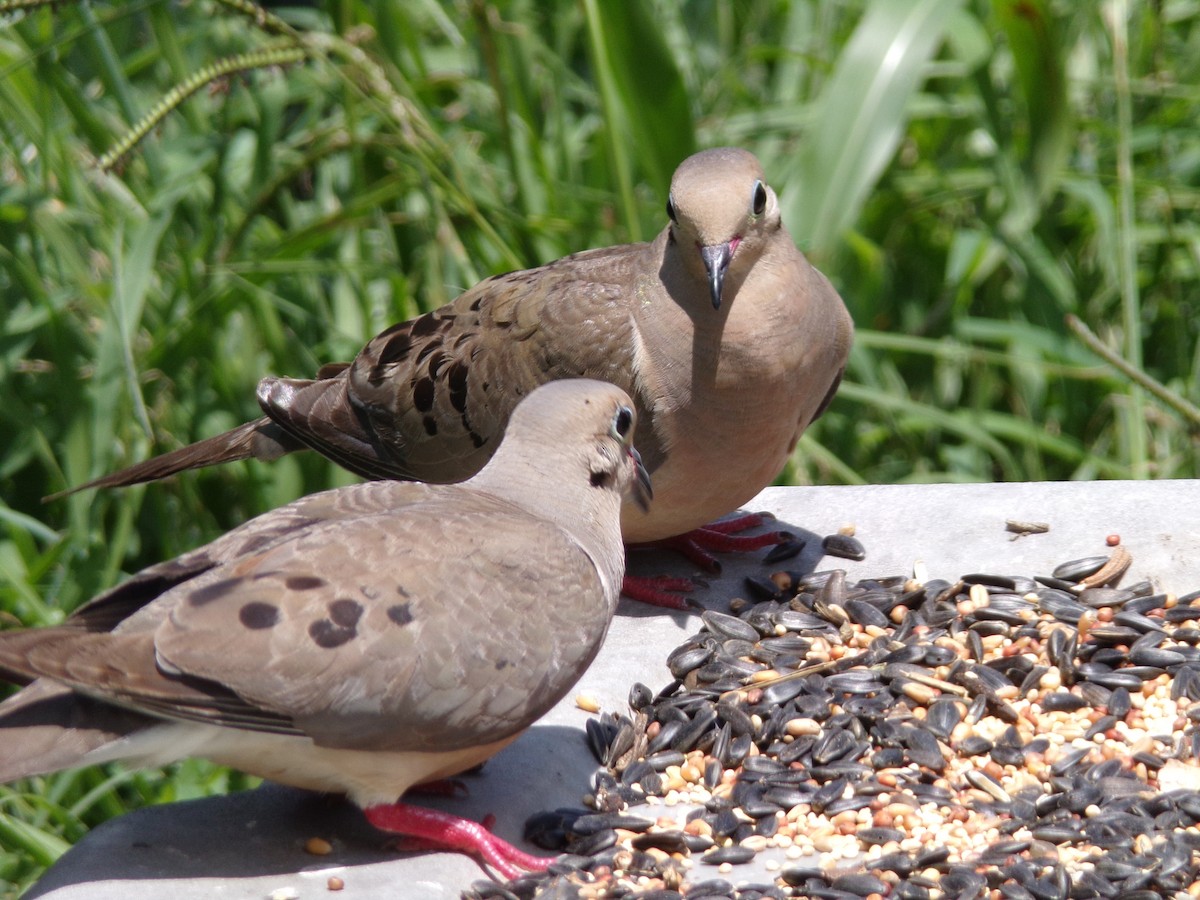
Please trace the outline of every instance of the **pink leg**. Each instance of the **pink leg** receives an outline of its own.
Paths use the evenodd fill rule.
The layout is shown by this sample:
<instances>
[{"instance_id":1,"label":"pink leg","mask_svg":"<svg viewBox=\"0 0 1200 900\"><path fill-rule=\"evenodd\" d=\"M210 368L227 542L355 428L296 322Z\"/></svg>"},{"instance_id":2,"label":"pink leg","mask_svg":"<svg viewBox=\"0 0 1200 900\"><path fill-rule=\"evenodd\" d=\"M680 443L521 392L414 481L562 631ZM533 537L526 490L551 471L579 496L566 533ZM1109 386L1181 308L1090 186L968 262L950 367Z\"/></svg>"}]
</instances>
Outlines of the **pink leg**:
<instances>
[{"instance_id":1,"label":"pink leg","mask_svg":"<svg viewBox=\"0 0 1200 900\"><path fill-rule=\"evenodd\" d=\"M657 541L627 545L626 549L670 549L680 553L701 569L715 573L720 573L721 565L712 553L743 552L780 544L792 538L790 534L778 531L751 536L741 536L738 532L761 525L770 514L747 514L741 516L716 522L678 536ZM691 600L678 595L692 591L696 584L690 579L665 576L638 576L626 574L622 586L622 594L636 601L671 609L686 610L696 606Z\"/></svg>"},{"instance_id":2,"label":"pink leg","mask_svg":"<svg viewBox=\"0 0 1200 900\"><path fill-rule=\"evenodd\" d=\"M414 838L424 847L452 850L476 854L506 878L513 879L528 871L545 870L553 858L535 856L526 853L490 833L485 825L438 811L403 803L373 805L364 809L367 820L375 827L383 831Z\"/></svg>"},{"instance_id":3,"label":"pink leg","mask_svg":"<svg viewBox=\"0 0 1200 900\"><path fill-rule=\"evenodd\" d=\"M687 610L693 607L693 601L679 594L690 592L696 585L691 579L666 576L637 576L626 574L623 579L621 590L622 594L638 602L669 609Z\"/></svg>"},{"instance_id":4,"label":"pink leg","mask_svg":"<svg viewBox=\"0 0 1200 900\"><path fill-rule=\"evenodd\" d=\"M777 531L751 536L741 535L737 533L764 523L764 514L747 514L738 517L713 523L678 536L657 541L633 545L629 547L665 548L679 552L700 568L713 573L720 573L721 566L712 553L745 552L783 543L792 537L787 532Z\"/></svg>"}]
</instances>

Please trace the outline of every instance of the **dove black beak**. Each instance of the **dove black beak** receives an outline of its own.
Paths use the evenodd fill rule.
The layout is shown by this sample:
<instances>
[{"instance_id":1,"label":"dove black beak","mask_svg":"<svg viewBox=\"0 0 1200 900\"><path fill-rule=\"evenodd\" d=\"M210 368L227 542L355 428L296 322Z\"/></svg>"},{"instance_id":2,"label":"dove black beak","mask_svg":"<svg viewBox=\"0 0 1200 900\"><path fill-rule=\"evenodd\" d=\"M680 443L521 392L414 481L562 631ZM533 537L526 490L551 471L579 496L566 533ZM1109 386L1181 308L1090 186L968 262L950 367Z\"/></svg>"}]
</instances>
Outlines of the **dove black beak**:
<instances>
[{"instance_id":1,"label":"dove black beak","mask_svg":"<svg viewBox=\"0 0 1200 900\"><path fill-rule=\"evenodd\" d=\"M643 512L648 512L653 493L650 477L643 463L640 453L633 446L629 451L634 462L636 475L632 491L632 498Z\"/></svg>"},{"instance_id":2,"label":"dove black beak","mask_svg":"<svg viewBox=\"0 0 1200 900\"><path fill-rule=\"evenodd\" d=\"M733 242L724 243L700 247L700 253L709 276L711 298L714 309L719 309L722 301L722 288L725 275L733 255Z\"/></svg>"}]
</instances>

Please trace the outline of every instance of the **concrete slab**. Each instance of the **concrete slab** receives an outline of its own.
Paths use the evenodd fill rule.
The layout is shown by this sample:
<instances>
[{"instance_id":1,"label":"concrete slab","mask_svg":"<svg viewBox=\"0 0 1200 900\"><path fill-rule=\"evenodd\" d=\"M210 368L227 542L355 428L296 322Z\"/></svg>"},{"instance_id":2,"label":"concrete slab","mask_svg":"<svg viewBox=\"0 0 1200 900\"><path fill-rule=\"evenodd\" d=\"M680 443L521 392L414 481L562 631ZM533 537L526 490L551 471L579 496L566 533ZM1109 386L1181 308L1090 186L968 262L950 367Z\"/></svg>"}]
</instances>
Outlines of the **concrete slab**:
<instances>
[{"instance_id":1,"label":"concrete slab","mask_svg":"<svg viewBox=\"0 0 1200 900\"><path fill-rule=\"evenodd\" d=\"M1106 553L1105 536L1117 532L1135 560L1123 583L1149 578L1177 594L1200 588L1200 481L769 488L746 508L773 512L783 526L809 541L801 555L785 564L788 569L845 568L850 579L908 573L922 559L930 577L954 578L964 573L1045 574L1063 560ZM142 810L117 819L95 830L60 860L26 896L59 900L138 900L142 898L306 898L330 896L329 878L335 875L344 885L337 898L453 898L487 872L465 855L439 853L395 854L348 804L268 784L257 791ZM625 711L629 687L638 680L657 690L671 679L664 664L667 653L700 626L695 615L654 611L624 601L601 654L575 691L517 742L489 762L479 774L466 777L470 797L429 799L428 804L476 819L494 813L498 835L519 844L524 820L532 813L560 806L579 806L596 766L583 738L587 714L574 706L575 693L594 694L605 710ZM744 575L765 572L758 560L725 558L725 571L695 595L705 606L722 609L743 590ZM820 558L820 537L852 522L869 553L863 563ZM693 574L686 562L656 554L636 554L630 571ZM1049 533L1016 538L1004 529L1008 519L1049 523ZM303 851L304 840L314 835L332 841L333 853L319 858Z\"/></svg>"}]
</instances>

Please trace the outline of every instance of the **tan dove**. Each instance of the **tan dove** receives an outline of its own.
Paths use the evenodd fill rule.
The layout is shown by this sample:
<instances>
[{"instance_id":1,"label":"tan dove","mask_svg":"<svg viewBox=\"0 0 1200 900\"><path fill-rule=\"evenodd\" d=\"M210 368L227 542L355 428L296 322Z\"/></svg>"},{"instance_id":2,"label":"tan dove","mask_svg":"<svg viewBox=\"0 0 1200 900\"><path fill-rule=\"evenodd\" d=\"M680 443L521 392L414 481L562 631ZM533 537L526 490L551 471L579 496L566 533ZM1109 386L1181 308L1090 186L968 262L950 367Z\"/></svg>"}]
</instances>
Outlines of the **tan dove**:
<instances>
[{"instance_id":1,"label":"tan dove","mask_svg":"<svg viewBox=\"0 0 1200 900\"><path fill-rule=\"evenodd\" d=\"M59 626L0 633L0 675L28 686L0 705L0 781L114 759L155 766L186 756L201 756L284 784L349 794L376 827L476 854L506 876L547 863L510 846L473 822L396 801L411 786L452 775L478 764L514 740L568 691L596 655L615 610L624 563L618 517L623 495L647 503L650 483L631 443L636 417L630 397L614 386L589 380L560 380L536 390L514 410L511 429L480 473L459 486L377 481L315 494L252 520L203 548L145 570L83 606Z\"/></svg>"},{"instance_id":2,"label":"tan dove","mask_svg":"<svg viewBox=\"0 0 1200 900\"><path fill-rule=\"evenodd\" d=\"M750 500L780 473L803 430L824 410L840 381L852 340L853 324L837 292L795 246L781 220L778 202L755 155L737 148L703 151L683 161L673 176L667 208L669 223L654 241L580 252L537 268L488 278L440 309L389 328L370 341L351 364L326 366L314 381L267 377L257 387L263 418L84 485L111 486L162 478L182 470L251 457L269 459L307 446L364 476L446 483L469 477L491 457L514 405L540 383L564 377L593 377L616 384L633 396L642 426L639 445L655 484L656 502L648 512L627 503L621 515L626 543L661 541L694 531ZM735 549L738 541L700 532L712 549ZM742 544L744 550L778 539L768 536Z\"/></svg>"}]
</instances>

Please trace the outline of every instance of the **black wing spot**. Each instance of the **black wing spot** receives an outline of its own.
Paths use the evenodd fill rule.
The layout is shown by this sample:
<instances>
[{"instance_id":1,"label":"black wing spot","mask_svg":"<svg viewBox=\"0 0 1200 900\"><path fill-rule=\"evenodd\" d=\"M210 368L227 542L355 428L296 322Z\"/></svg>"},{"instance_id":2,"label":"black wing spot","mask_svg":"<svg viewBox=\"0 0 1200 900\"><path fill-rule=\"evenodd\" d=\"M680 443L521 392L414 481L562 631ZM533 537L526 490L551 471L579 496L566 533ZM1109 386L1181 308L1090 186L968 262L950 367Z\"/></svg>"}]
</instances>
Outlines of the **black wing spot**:
<instances>
[{"instance_id":1,"label":"black wing spot","mask_svg":"<svg viewBox=\"0 0 1200 900\"><path fill-rule=\"evenodd\" d=\"M407 357L412 345L411 336L406 332L397 332L395 336L387 340L378 356L377 366L387 366ZM383 334L389 334L392 329Z\"/></svg>"},{"instance_id":2,"label":"black wing spot","mask_svg":"<svg viewBox=\"0 0 1200 900\"><path fill-rule=\"evenodd\" d=\"M263 602L253 602L243 605L239 612L239 622L248 629L259 630L274 627L279 621L280 616L278 607L272 604Z\"/></svg>"},{"instance_id":3,"label":"black wing spot","mask_svg":"<svg viewBox=\"0 0 1200 900\"><path fill-rule=\"evenodd\" d=\"M325 585L326 581L320 577L295 575L286 578L284 584L287 589L295 591L304 591L319 588Z\"/></svg>"},{"instance_id":4,"label":"black wing spot","mask_svg":"<svg viewBox=\"0 0 1200 900\"><path fill-rule=\"evenodd\" d=\"M453 407L460 413L466 412L468 389L469 367L461 361L456 361L449 367L447 379L450 392L450 400Z\"/></svg>"},{"instance_id":5,"label":"black wing spot","mask_svg":"<svg viewBox=\"0 0 1200 900\"><path fill-rule=\"evenodd\" d=\"M189 596L188 601L191 606L198 607L217 600L225 596L234 590L244 581L244 577L235 577L218 581L192 592Z\"/></svg>"},{"instance_id":6,"label":"black wing spot","mask_svg":"<svg viewBox=\"0 0 1200 900\"><path fill-rule=\"evenodd\" d=\"M363 610L363 605L353 599L345 598L340 598L329 604L330 619L336 626L353 630L361 617Z\"/></svg>"},{"instance_id":7,"label":"black wing spot","mask_svg":"<svg viewBox=\"0 0 1200 900\"><path fill-rule=\"evenodd\" d=\"M428 436L435 436L438 431L437 423L433 416L427 415L423 417L423 426Z\"/></svg>"},{"instance_id":8,"label":"black wing spot","mask_svg":"<svg viewBox=\"0 0 1200 900\"><path fill-rule=\"evenodd\" d=\"M414 618L411 608L411 603L407 602L394 605L387 609L387 615L390 620L397 625L401 626L405 626L413 622Z\"/></svg>"},{"instance_id":9,"label":"black wing spot","mask_svg":"<svg viewBox=\"0 0 1200 900\"><path fill-rule=\"evenodd\" d=\"M417 381L413 388L413 399L414 407L420 412L427 412L431 410L435 399L435 385L432 379L425 377Z\"/></svg>"},{"instance_id":10,"label":"black wing spot","mask_svg":"<svg viewBox=\"0 0 1200 900\"><path fill-rule=\"evenodd\" d=\"M445 363L447 359L446 355L443 351L439 350L430 356L427 370L429 377L436 378L442 367Z\"/></svg>"},{"instance_id":11,"label":"black wing spot","mask_svg":"<svg viewBox=\"0 0 1200 900\"><path fill-rule=\"evenodd\" d=\"M408 321L403 321L390 326L376 336L376 340L389 337L395 334L406 330L408 326Z\"/></svg>"},{"instance_id":12,"label":"black wing spot","mask_svg":"<svg viewBox=\"0 0 1200 900\"><path fill-rule=\"evenodd\" d=\"M472 430L468 433L474 447L479 448L483 446L486 442L486 438L481 436Z\"/></svg>"},{"instance_id":13,"label":"black wing spot","mask_svg":"<svg viewBox=\"0 0 1200 900\"><path fill-rule=\"evenodd\" d=\"M320 619L310 625L308 632L314 643L325 649L333 649L343 645L355 638L357 633L355 628L339 627L328 619Z\"/></svg>"},{"instance_id":14,"label":"black wing spot","mask_svg":"<svg viewBox=\"0 0 1200 900\"><path fill-rule=\"evenodd\" d=\"M420 317L413 321L411 328L411 335L414 337L422 337L436 333L442 325L434 314L430 313Z\"/></svg>"}]
</instances>

